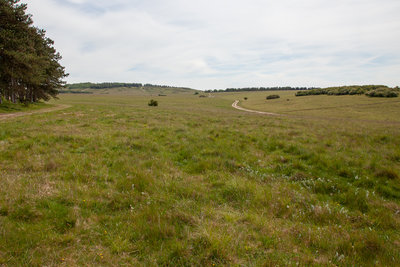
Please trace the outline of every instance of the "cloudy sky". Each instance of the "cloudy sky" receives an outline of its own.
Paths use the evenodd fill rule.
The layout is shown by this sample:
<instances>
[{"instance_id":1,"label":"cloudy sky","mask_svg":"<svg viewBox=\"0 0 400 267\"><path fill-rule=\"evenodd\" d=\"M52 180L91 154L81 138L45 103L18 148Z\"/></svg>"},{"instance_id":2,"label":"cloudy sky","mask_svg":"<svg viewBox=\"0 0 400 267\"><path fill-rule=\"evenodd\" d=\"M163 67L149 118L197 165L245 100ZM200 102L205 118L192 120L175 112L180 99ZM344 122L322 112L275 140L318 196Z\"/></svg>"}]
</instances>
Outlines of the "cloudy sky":
<instances>
[{"instance_id":1,"label":"cloudy sky","mask_svg":"<svg viewBox=\"0 0 400 267\"><path fill-rule=\"evenodd\" d=\"M109 81L155 83L206 89L255 86L323 86L354 84L385 84L391 86L400 85L400 0L394 0L239 0L93 0L24 0L28 5L28 12L32 14L36 26L47 30L47 36L54 40L56 48L63 56L62 63L70 74L67 82L104 82Z\"/></svg>"}]
</instances>

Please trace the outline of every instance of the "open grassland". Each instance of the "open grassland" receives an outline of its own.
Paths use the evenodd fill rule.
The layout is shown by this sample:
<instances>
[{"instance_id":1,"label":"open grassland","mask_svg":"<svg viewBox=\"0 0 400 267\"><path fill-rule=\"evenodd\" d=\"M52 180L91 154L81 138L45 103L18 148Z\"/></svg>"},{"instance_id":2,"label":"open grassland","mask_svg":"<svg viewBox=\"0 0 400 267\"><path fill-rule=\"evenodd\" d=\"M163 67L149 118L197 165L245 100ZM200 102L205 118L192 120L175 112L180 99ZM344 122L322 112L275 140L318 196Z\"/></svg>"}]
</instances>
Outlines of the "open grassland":
<instances>
[{"instance_id":1,"label":"open grassland","mask_svg":"<svg viewBox=\"0 0 400 267\"><path fill-rule=\"evenodd\" d=\"M110 88L96 89L92 88L72 89L66 89L62 90L63 93L67 93L69 92L73 93L96 94L104 94L121 95L142 96L147 95L152 96L156 96L160 94L165 95L188 94L194 94L197 90L187 88L173 87L149 86L144 87L122 87Z\"/></svg>"},{"instance_id":2,"label":"open grassland","mask_svg":"<svg viewBox=\"0 0 400 267\"><path fill-rule=\"evenodd\" d=\"M398 104L360 106L353 108L314 110L319 107L352 104L348 97L291 97L292 92L283 92L277 102L266 102L264 93L216 94L208 99L192 95L181 95L153 98L159 101L159 107L148 107L149 96L97 95L63 95L58 103L72 106L60 111L15 118L0 122L0 265L19 266L108 266L126 265L141 266L167 265L172 266L207 266L238 265L243 266L350 265L365 266L378 265L394 266L400 264L400 127L382 121L397 122L400 116ZM235 110L230 106L237 96L250 98L239 104L247 108L290 114L290 110L304 109L298 116L271 117ZM360 104L387 101L359 97ZM342 120L320 119L325 116L338 116Z\"/></svg>"},{"instance_id":3,"label":"open grassland","mask_svg":"<svg viewBox=\"0 0 400 267\"><path fill-rule=\"evenodd\" d=\"M245 108L288 115L294 117L312 118L333 119L338 119L371 121L375 121L391 123L400 123L400 98L371 98L364 95L354 95L336 96L324 95L295 97L295 91L272 91L270 92L252 92L230 93L217 93L212 95L232 100L240 100L239 105ZM266 100L266 96L276 94L280 95L279 99ZM244 100L244 96L249 99Z\"/></svg>"}]
</instances>

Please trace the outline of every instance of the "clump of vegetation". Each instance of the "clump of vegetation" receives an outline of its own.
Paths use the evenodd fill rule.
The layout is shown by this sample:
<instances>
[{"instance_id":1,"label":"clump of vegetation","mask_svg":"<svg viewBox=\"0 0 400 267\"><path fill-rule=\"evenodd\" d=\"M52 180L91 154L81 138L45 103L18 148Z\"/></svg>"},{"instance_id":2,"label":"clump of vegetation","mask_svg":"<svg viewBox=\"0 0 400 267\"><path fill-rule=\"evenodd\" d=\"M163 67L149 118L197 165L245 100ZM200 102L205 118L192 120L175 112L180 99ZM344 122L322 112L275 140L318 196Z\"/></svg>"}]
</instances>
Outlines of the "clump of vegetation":
<instances>
[{"instance_id":1,"label":"clump of vegetation","mask_svg":"<svg viewBox=\"0 0 400 267\"><path fill-rule=\"evenodd\" d=\"M371 97L397 97L398 93L396 88L390 88L386 86L382 85L367 85L363 86L353 86L331 87L318 89L306 90L299 91L294 95L298 96L321 95L360 95L364 94Z\"/></svg>"},{"instance_id":2,"label":"clump of vegetation","mask_svg":"<svg viewBox=\"0 0 400 267\"><path fill-rule=\"evenodd\" d=\"M158 106L158 101L151 99L148 104L148 106Z\"/></svg>"},{"instance_id":3,"label":"clump of vegetation","mask_svg":"<svg viewBox=\"0 0 400 267\"><path fill-rule=\"evenodd\" d=\"M198 95L199 93L200 92L195 92L194 95Z\"/></svg>"},{"instance_id":4,"label":"clump of vegetation","mask_svg":"<svg viewBox=\"0 0 400 267\"><path fill-rule=\"evenodd\" d=\"M281 97L278 95L273 94L275 95L269 95L265 98L268 100L274 99L278 99Z\"/></svg>"},{"instance_id":5,"label":"clump of vegetation","mask_svg":"<svg viewBox=\"0 0 400 267\"><path fill-rule=\"evenodd\" d=\"M379 88L375 90L372 90L366 93L366 96L371 97L389 97L387 98L394 97L398 97L398 91L394 90L396 89L384 88Z\"/></svg>"},{"instance_id":6,"label":"clump of vegetation","mask_svg":"<svg viewBox=\"0 0 400 267\"><path fill-rule=\"evenodd\" d=\"M198 97L203 98L208 97L205 95L201 95Z\"/></svg>"},{"instance_id":7,"label":"clump of vegetation","mask_svg":"<svg viewBox=\"0 0 400 267\"><path fill-rule=\"evenodd\" d=\"M244 100L248 100L248 97L244 97Z\"/></svg>"}]
</instances>

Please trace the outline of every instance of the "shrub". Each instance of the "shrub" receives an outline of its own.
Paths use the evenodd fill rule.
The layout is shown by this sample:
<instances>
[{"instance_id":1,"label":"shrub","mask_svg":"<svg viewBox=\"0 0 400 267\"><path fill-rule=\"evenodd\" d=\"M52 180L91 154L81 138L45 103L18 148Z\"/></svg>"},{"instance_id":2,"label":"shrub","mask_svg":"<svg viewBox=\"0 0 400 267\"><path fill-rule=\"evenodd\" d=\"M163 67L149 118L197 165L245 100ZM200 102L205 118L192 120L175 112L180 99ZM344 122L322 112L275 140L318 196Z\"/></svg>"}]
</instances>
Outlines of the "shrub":
<instances>
[{"instance_id":1,"label":"shrub","mask_svg":"<svg viewBox=\"0 0 400 267\"><path fill-rule=\"evenodd\" d=\"M150 106L158 106L158 102L152 99L151 99L148 104Z\"/></svg>"},{"instance_id":2,"label":"shrub","mask_svg":"<svg viewBox=\"0 0 400 267\"><path fill-rule=\"evenodd\" d=\"M395 91L395 90L387 88L377 88L379 89L372 90L366 93L367 96L370 97L396 97L398 96L398 92Z\"/></svg>"},{"instance_id":3,"label":"shrub","mask_svg":"<svg viewBox=\"0 0 400 267\"><path fill-rule=\"evenodd\" d=\"M270 95L265 98L268 100L273 99L277 99L281 97L278 95Z\"/></svg>"},{"instance_id":4,"label":"shrub","mask_svg":"<svg viewBox=\"0 0 400 267\"><path fill-rule=\"evenodd\" d=\"M360 95L365 94L366 90L367 89L361 88L354 88L349 90L349 95Z\"/></svg>"},{"instance_id":5,"label":"shrub","mask_svg":"<svg viewBox=\"0 0 400 267\"><path fill-rule=\"evenodd\" d=\"M198 95L199 93L200 92L195 92L194 95Z\"/></svg>"},{"instance_id":6,"label":"shrub","mask_svg":"<svg viewBox=\"0 0 400 267\"><path fill-rule=\"evenodd\" d=\"M247 100L249 98L245 97L244 96L244 100Z\"/></svg>"}]
</instances>

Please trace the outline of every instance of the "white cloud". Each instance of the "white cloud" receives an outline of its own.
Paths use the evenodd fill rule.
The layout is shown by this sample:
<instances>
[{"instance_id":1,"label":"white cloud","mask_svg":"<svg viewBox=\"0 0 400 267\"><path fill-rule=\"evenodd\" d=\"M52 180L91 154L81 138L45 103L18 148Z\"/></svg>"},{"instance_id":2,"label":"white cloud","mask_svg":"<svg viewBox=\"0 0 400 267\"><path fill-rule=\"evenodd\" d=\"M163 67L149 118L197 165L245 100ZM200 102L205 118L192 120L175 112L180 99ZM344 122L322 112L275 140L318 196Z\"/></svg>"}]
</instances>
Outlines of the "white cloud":
<instances>
[{"instance_id":1,"label":"white cloud","mask_svg":"<svg viewBox=\"0 0 400 267\"><path fill-rule=\"evenodd\" d=\"M396 75L400 69L400 21L398 17L400 5L399 0L332 0L290 0L274 1L258 0L240 1L236 0L202 1L172 0L167 1L155 0L116 0L112 1L64 0L31 0L28 4L29 12L33 14L35 24L47 30L48 36L55 41L57 50L63 55L63 63L70 74L68 82L91 81L111 81L146 82L188 86L201 89L252 86L318 86L375 83L393 85L400 85L400 75Z\"/></svg>"}]
</instances>

